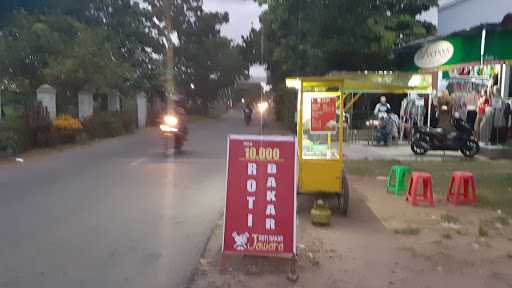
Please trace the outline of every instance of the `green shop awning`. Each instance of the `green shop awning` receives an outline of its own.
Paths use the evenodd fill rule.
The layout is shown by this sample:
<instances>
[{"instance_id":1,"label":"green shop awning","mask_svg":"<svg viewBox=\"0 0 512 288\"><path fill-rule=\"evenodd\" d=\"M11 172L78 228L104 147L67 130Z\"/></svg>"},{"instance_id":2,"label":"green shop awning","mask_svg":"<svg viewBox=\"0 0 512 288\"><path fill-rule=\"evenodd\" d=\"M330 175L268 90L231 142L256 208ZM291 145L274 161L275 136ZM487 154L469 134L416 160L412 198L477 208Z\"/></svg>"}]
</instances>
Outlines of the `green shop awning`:
<instances>
[{"instance_id":1,"label":"green shop awning","mask_svg":"<svg viewBox=\"0 0 512 288\"><path fill-rule=\"evenodd\" d=\"M444 37L434 37L425 39L394 50L394 59L395 69L401 71L420 71L447 70L457 65L480 64L502 63L512 62L512 28L504 28L497 24L488 24L475 27L471 29L454 33ZM484 44L482 47L482 40Z\"/></svg>"}]
</instances>

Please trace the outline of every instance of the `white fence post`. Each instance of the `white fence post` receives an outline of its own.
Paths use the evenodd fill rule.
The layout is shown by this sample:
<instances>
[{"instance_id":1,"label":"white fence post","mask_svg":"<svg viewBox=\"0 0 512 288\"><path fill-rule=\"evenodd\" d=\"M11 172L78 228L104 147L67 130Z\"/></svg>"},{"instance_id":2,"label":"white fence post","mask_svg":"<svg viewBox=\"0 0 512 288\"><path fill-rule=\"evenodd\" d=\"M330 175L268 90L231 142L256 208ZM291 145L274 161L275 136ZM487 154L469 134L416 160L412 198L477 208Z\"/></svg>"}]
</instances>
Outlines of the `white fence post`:
<instances>
[{"instance_id":1,"label":"white fence post","mask_svg":"<svg viewBox=\"0 0 512 288\"><path fill-rule=\"evenodd\" d=\"M137 105L138 125L139 128L143 128L146 127L147 115L147 102L146 95L144 92L140 92L142 93L137 94L136 99Z\"/></svg>"},{"instance_id":2,"label":"white fence post","mask_svg":"<svg viewBox=\"0 0 512 288\"><path fill-rule=\"evenodd\" d=\"M36 92L37 92L37 99L48 111L51 120L54 120L56 117L56 91L52 86L45 84L39 87Z\"/></svg>"},{"instance_id":3,"label":"white fence post","mask_svg":"<svg viewBox=\"0 0 512 288\"><path fill-rule=\"evenodd\" d=\"M108 96L108 110L113 112L117 112L120 111L120 96L118 92L114 92L113 94Z\"/></svg>"},{"instance_id":4,"label":"white fence post","mask_svg":"<svg viewBox=\"0 0 512 288\"><path fill-rule=\"evenodd\" d=\"M84 119L93 115L94 109L94 103L93 92L89 90L83 89L85 90L80 91L78 95L79 117L80 120L84 120Z\"/></svg>"}]
</instances>

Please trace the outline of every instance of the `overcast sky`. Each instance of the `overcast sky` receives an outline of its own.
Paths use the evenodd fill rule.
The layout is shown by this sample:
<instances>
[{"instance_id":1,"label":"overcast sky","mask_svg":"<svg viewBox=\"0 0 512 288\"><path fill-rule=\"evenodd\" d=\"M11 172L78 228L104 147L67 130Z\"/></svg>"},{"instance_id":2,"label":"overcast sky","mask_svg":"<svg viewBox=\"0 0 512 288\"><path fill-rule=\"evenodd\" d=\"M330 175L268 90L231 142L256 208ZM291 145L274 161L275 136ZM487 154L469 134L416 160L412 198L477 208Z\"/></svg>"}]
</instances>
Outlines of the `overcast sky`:
<instances>
[{"instance_id":1,"label":"overcast sky","mask_svg":"<svg viewBox=\"0 0 512 288\"><path fill-rule=\"evenodd\" d=\"M258 6L253 0L203 0L203 6L206 10L213 11L225 11L229 13L230 19L230 23L224 26L222 30L224 35L237 41L241 40L241 35L247 35L251 28L252 27L259 28L259 16L263 9L264 8Z\"/></svg>"},{"instance_id":2,"label":"overcast sky","mask_svg":"<svg viewBox=\"0 0 512 288\"><path fill-rule=\"evenodd\" d=\"M241 41L242 35L247 35L251 29L251 27L260 28L259 17L264 8L258 6L253 0L204 0L203 6L206 10L213 11L224 11L229 12L230 22L222 27L222 34L236 41ZM260 66L253 66L250 72L251 76L259 78L264 77L266 74L264 68Z\"/></svg>"}]
</instances>

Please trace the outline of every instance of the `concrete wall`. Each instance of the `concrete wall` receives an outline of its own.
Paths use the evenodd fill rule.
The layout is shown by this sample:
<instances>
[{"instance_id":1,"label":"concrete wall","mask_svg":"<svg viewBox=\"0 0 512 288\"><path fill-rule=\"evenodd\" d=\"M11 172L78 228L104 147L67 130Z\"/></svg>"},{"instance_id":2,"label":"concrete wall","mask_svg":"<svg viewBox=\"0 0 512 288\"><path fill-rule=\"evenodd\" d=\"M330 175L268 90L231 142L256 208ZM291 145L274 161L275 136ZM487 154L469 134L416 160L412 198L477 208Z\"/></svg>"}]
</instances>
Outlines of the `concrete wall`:
<instances>
[{"instance_id":1,"label":"concrete wall","mask_svg":"<svg viewBox=\"0 0 512 288\"><path fill-rule=\"evenodd\" d=\"M512 0L456 0L447 3L440 7L439 12L438 27L440 35L446 35L458 31L476 26L483 23L492 23L501 22L504 16L509 13L512 13Z\"/></svg>"},{"instance_id":2,"label":"concrete wall","mask_svg":"<svg viewBox=\"0 0 512 288\"><path fill-rule=\"evenodd\" d=\"M147 117L147 101L146 94L144 93L138 93L136 97L137 106L138 124L138 128L142 128L146 127Z\"/></svg>"}]
</instances>

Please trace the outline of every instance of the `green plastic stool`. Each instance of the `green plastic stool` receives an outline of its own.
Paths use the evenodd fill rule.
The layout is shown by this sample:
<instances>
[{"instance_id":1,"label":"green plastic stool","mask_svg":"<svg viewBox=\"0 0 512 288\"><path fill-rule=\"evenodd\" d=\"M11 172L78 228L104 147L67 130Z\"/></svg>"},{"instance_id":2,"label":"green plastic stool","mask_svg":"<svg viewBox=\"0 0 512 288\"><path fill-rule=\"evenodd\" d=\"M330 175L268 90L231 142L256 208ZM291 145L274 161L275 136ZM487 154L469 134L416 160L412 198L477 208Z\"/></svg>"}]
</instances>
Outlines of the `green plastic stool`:
<instances>
[{"instance_id":1,"label":"green plastic stool","mask_svg":"<svg viewBox=\"0 0 512 288\"><path fill-rule=\"evenodd\" d=\"M389 192L393 192L397 196L401 196L407 189L406 183L406 179L412 172L410 167L401 165L396 165L391 167L388 174L387 178L386 191Z\"/></svg>"}]
</instances>

